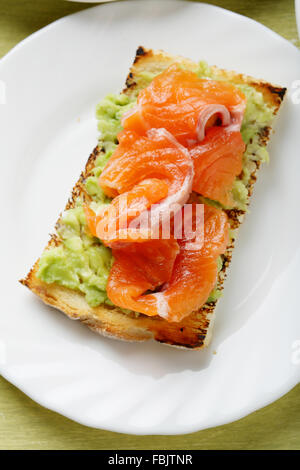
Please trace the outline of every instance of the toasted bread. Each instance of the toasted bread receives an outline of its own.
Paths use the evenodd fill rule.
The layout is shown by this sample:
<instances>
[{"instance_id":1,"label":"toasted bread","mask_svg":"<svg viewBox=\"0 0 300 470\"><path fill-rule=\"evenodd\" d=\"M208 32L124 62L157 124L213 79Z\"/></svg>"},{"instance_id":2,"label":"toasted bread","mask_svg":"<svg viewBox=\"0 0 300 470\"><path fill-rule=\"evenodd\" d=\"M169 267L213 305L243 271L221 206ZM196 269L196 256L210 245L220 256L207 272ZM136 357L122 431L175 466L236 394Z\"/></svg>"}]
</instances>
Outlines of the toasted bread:
<instances>
[{"instance_id":1,"label":"toasted bread","mask_svg":"<svg viewBox=\"0 0 300 470\"><path fill-rule=\"evenodd\" d=\"M57 308L72 319L78 319L97 332L110 337L128 341L144 341L152 338L162 343L183 348L198 349L208 345L211 337L217 301L208 303L178 323L171 323L159 317L148 317L141 314L137 315L124 313L117 307L102 305L95 307L90 307L82 293L61 286L57 284L46 284L36 276L39 259L24 280L19 281L35 293L47 304ZM136 96L141 89L145 87L144 73L156 74L161 72L172 63L176 62L191 70L197 70L198 64L188 59L173 56L161 51L146 50L139 46L129 74L126 81L126 86L123 92L130 96ZM260 80L256 80L251 77L213 67L212 68L215 77L237 84L247 84L262 93L264 102L271 106L276 114L282 102L286 90ZM93 168L96 157L102 152L100 143L91 154L84 170L74 188L70 199L67 204L66 209L74 207L77 198L81 197L85 200L90 200L83 183ZM217 287L222 289L234 246L234 237L223 256L223 265L218 275ZM229 219L231 228L236 230L242 222L246 212L240 209L226 210ZM267 126L259 129L259 144L266 147L270 134L271 128ZM247 188L250 197L256 180L260 162L256 160ZM58 245L62 242L57 235L52 235L47 248Z\"/></svg>"}]
</instances>

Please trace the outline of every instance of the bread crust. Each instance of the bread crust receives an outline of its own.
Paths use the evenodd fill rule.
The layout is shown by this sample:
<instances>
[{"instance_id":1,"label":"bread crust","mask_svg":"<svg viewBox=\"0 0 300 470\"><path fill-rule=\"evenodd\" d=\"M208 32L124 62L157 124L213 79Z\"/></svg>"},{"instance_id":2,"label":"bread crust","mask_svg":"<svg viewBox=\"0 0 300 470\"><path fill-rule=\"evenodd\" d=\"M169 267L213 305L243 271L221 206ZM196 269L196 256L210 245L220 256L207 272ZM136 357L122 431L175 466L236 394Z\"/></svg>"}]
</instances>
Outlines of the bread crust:
<instances>
[{"instance_id":1,"label":"bread crust","mask_svg":"<svg viewBox=\"0 0 300 470\"><path fill-rule=\"evenodd\" d=\"M46 284L36 276L39 259L30 271L20 282L41 298L45 303L60 310L70 318L79 320L98 333L114 338L127 341L143 341L151 339L173 346L195 350L200 349L208 345L211 338L217 301L207 304L178 323L171 323L159 317L149 317L145 315L125 314L119 308L102 305L90 308L83 294L56 284ZM143 72L152 73L160 73L172 63L176 62L196 71L198 64L188 59L170 55L162 51L147 50L140 46L137 50L135 58L126 81L126 86L123 92L130 96L136 96L139 90L147 84L143 82ZM276 115L284 97L286 89L272 85L264 81L230 71L220 69L214 66L212 68L215 75L236 84L248 84L255 88L263 94L265 102L274 107ZM102 150L98 145L89 157L85 169L73 189L72 195L67 204L65 210L74 207L78 197L82 197L85 201L89 201L91 197L85 192L84 182L94 167L95 160ZM234 239L223 256L223 267L219 273L217 282L218 288L222 289L223 285L231 259L234 246ZM232 230L237 229L245 217L245 211L236 209L226 210ZM256 162L256 167L252 173L247 195L251 196L261 162ZM259 137L260 145L266 145L269 139L271 128L267 126L261 130ZM62 241L53 234L46 248L59 245Z\"/></svg>"}]
</instances>

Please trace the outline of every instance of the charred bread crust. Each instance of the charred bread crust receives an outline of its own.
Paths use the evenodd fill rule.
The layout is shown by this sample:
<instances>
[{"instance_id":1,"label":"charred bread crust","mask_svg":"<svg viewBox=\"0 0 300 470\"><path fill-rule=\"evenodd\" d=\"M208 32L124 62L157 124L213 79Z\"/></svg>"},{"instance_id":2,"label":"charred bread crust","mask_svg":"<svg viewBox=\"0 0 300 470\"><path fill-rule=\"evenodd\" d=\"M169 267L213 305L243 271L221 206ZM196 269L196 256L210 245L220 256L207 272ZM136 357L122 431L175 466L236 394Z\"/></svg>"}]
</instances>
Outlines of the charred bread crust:
<instances>
[{"instance_id":1,"label":"charred bread crust","mask_svg":"<svg viewBox=\"0 0 300 470\"><path fill-rule=\"evenodd\" d=\"M168 345L189 349L200 349L209 344L211 338L217 301L207 304L178 323L171 323L159 317L148 317L144 315L125 314L119 308L101 305L97 307L90 307L87 303L83 294L56 284L46 284L36 276L39 259L26 277L20 281L37 295L47 304L60 310L70 318L79 320L98 333L117 339L128 341L143 341L152 339ZM181 57L175 57L164 52L148 50L141 46L137 49L134 61L126 80L126 86L123 92L130 96L136 96L139 90L145 86L141 72L160 73L173 62L187 66L192 70L196 70L197 63ZM222 69L212 66L215 75L228 80L236 84L248 84L261 92L266 103L272 106L277 113L287 89L272 85L262 80L256 80L251 77ZM84 188L84 182L94 167L95 160L102 150L98 145L93 151L88 160L84 170L74 187L70 198L65 209L73 208L79 196L87 201L90 199ZM234 247L234 238L223 256L223 266L218 276L217 287L222 290ZM245 211L234 209L226 211L232 229L237 229L244 219ZM259 140L260 144L265 146L270 138L271 127L265 127L260 131ZM251 176L247 195L251 196L261 162L256 162L256 167ZM56 235L52 235L47 248L58 245L62 242Z\"/></svg>"}]
</instances>

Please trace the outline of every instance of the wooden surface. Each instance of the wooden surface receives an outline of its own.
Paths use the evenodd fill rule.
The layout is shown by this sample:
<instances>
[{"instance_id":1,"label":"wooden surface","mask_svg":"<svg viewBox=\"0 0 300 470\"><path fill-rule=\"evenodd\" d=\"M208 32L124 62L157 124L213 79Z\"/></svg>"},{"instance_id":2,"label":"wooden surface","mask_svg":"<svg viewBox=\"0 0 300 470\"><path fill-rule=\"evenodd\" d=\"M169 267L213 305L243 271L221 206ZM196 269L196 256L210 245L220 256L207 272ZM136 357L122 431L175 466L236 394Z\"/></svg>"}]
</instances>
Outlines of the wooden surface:
<instances>
[{"instance_id":1,"label":"wooden surface","mask_svg":"<svg viewBox=\"0 0 300 470\"><path fill-rule=\"evenodd\" d=\"M288 394L273 404L231 424L191 434L176 436L136 436L114 433L87 428L39 406L2 378L0 378L0 449L300 449L300 384ZM63 16L88 7L88 4L72 3L61 0L0 0L0 57L10 50L14 45L33 32ZM256 0L248 1L228 0L210 1L205 2L220 6L250 17L266 25L299 47L300 43L298 38L294 12L294 2L290 0Z\"/></svg>"}]
</instances>

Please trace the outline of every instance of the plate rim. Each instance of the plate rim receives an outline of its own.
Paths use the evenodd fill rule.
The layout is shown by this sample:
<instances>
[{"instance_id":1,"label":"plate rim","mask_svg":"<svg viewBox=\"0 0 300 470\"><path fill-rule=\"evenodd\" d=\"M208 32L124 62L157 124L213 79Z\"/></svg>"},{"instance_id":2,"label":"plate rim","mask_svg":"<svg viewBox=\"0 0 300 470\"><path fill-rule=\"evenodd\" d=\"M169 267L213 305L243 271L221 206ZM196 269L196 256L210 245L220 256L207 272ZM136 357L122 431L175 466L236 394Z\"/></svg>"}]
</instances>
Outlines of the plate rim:
<instances>
[{"instance_id":1,"label":"plate rim","mask_svg":"<svg viewBox=\"0 0 300 470\"><path fill-rule=\"evenodd\" d=\"M143 436L160 435L165 436L180 435L184 435L202 431L213 428L227 425L245 418L251 414L264 408L279 400L299 384L299 381L295 380L295 382L283 385L279 393L273 392L272 397L265 400L261 400L259 404L250 407L244 406L236 416L232 419L223 419L218 424L202 425L192 424L194 425L187 425L177 431L172 431L172 433L166 431L154 432L150 429L146 431L127 424L120 425L118 429L113 425L109 425L105 424L100 426L92 424L87 424L86 421L72 417L69 413L63 412L57 407L51 405L47 406L32 393L26 391L26 386L20 386L15 383L14 379L10 379L9 374L3 374L0 369L1 376L11 384L36 403L46 409L54 412L70 420L83 426L95 429L123 434L127 434L139 436Z\"/></svg>"}]
</instances>

